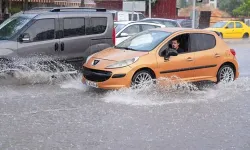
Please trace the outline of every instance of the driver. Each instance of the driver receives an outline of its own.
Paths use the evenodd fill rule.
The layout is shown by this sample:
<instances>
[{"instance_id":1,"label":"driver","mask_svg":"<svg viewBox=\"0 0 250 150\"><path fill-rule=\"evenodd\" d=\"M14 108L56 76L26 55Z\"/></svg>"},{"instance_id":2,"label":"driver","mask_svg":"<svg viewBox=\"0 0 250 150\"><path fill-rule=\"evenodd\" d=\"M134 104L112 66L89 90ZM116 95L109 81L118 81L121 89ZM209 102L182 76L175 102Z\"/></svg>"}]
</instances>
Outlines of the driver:
<instances>
[{"instance_id":1,"label":"driver","mask_svg":"<svg viewBox=\"0 0 250 150\"><path fill-rule=\"evenodd\" d=\"M176 39L173 39L172 42L172 48L175 49L178 53L182 53L185 51L179 47L180 42Z\"/></svg>"}]
</instances>

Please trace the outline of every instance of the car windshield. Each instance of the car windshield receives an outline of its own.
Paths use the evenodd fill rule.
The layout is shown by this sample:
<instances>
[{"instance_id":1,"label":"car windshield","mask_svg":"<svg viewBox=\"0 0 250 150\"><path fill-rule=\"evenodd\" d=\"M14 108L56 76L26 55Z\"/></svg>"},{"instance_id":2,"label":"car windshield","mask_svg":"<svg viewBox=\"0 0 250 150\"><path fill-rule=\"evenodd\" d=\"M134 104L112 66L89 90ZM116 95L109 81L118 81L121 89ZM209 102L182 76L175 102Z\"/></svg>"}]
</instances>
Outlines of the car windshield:
<instances>
[{"instance_id":1,"label":"car windshield","mask_svg":"<svg viewBox=\"0 0 250 150\"><path fill-rule=\"evenodd\" d=\"M215 23L213 26L212 24L212 28L221 28L225 26L226 24L226 22L219 22Z\"/></svg>"},{"instance_id":2,"label":"car windshield","mask_svg":"<svg viewBox=\"0 0 250 150\"><path fill-rule=\"evenodd\" d=\"M114 24L115 30L117 34L122 28L123 28L127 25L125 24Z\"/></svg>"},{"instance_id":3,"label":"car windshield","mask_svg":"<svg viewBox=\"0 0 250 150\"><path fill-rule=\"evenodd\" d=\"M159 44L171 34L171 33L163 31L149 30L142 32L131 37L125 40L116 46L116 48L127 49L127 50L142 51L150 51L154 49Z\"/></svg>"},{"instance_id":4,"label":"car windshield","mask_svg":"<svg viewBox=\"0 0 250 150\"><path fill-rule=\"evenodd\" d=\"M7 40L17 33L17 32L31 20L31 18L28 18L19 16L17 17L12 17L3 22L0 26L0 40Z\"/></svg>"}]
</instances>

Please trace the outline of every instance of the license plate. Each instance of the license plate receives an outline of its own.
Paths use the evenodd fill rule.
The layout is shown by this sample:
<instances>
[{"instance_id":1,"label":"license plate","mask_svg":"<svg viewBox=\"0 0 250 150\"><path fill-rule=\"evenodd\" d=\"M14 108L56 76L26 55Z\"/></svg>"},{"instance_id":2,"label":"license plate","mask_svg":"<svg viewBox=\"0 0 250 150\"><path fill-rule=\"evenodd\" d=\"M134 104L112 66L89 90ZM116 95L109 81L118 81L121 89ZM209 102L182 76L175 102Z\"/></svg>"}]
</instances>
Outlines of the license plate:
<instances>
[{"instance_id":1,"label":"license plate","mask_svg":"<svg viewBox=\"0 0 250 150\"><path fill-rule=\"evenodd\" d=\"M86 84L89 86L93 87L98 88L98 87L97 83L90 81L86 80Z\"/></svg>"}]
</instances>

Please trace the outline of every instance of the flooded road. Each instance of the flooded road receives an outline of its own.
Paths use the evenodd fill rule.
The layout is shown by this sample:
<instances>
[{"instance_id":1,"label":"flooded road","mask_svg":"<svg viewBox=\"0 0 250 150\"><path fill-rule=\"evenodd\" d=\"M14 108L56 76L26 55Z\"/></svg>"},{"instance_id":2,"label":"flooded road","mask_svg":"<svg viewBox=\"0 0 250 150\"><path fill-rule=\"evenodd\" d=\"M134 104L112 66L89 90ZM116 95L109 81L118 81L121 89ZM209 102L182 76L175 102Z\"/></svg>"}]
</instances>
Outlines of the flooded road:
<instances>
[{"instance_id":1,"label":"flooded road","mask_svg":"<svg viewBox=\"0 0 250 150\"><path fill-rule=\"evenodd\" d=\"M0 149L3 150L34 150L38 149L69 150L99 150L110 149L114 150L131 149L152 149L156 150L169 149L231 149L250 150L250 103L249 99L250 95L250 44L230 44L230 46L236 50L236 54L240 65L240 78L234 82L226 85L220 84L219 85L209 84L204 87L197 86L183 83L183 89L177 89L176 87L166 88L147 88L140 90L134 90L106 91L89 89L80 83L80 77L52 82L47 78L46 74L40 74L32 76L27 76L20 81L16 81L12 83L1 83L0 90ZM32 84L37 82L42 84Z\"/></svg>"}]
</instances>

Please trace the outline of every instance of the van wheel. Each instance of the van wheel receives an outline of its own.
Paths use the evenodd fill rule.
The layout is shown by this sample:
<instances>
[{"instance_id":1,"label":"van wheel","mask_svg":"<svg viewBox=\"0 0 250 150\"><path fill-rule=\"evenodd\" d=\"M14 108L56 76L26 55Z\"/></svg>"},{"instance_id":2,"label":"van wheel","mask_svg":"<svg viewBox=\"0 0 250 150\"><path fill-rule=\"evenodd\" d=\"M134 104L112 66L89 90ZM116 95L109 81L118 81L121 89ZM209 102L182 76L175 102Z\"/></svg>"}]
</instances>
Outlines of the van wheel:
<instances>
[{"instance_id":1,"label":"van wheel","mask_svg":"<svg viewBox=\"0 0 250 150\"><path fill-rule=\"evenodd\" d=\"M235 77L235 72L233 68L231 67L233 66L227 65L223 65L219 70L217 74L217 83L221 82L225 82L226 83L234 81Z\"/></svg>"},{"instance_id":2,"label":"van wheel","mask_svg":"<svg viewBox=\"0 0 250 150\"><path fill-rule=\"evenodd\" d=\"M132 79L132 83L131 86L136 88L147 85L150 85L154 83L153 77L149 71L145 70L141 70L141 71L136 72L133 77Z\"/></svg>"},{"instance_id":3,"label":"van wheel","mask_svg":"<svg viewBox=\"0 0 250 150\"><path fill-rule=\"evenodd\" d=\"M244 39L249 38L249 34L248 33L244 33L243 37Z\"/></svg>"}]
</instances>

